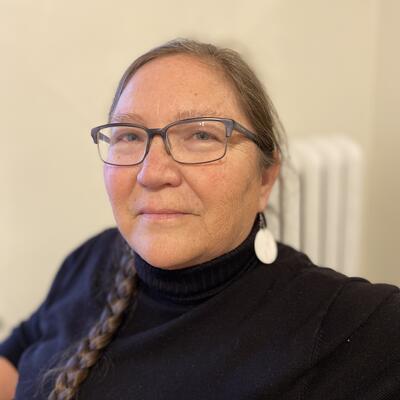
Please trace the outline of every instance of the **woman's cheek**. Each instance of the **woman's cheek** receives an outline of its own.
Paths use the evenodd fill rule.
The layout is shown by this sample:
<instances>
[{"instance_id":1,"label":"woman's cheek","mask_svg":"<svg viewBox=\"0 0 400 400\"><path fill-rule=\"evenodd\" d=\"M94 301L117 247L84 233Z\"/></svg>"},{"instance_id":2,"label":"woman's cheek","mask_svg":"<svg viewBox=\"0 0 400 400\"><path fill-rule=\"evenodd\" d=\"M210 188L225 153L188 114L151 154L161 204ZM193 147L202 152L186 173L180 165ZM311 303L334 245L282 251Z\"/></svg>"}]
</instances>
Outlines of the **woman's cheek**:
<instances>
[{"instance_id":1,"label":"woman's cheek","mask_svg":"<svg viewBox=\"0 0 400 400\"><path fill-rule=\"evenodd\" d=\"M129 196L132 191L135 179L132 175L132 171L130 171L130 168L124 167L117 167L106 165L104 167L103 173L106 190L108 194L109 199L113 208L122 206L124 202L128 201Z\"/></svg>"}]
</instances>

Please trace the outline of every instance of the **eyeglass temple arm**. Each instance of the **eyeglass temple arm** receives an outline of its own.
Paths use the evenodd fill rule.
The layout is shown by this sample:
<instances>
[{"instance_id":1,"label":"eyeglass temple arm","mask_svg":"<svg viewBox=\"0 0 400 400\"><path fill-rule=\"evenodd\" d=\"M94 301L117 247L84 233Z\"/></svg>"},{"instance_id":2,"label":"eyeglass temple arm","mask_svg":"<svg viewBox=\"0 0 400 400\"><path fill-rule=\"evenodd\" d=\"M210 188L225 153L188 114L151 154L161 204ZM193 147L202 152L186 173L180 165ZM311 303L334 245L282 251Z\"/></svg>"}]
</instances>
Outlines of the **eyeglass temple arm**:
<instances>
[{"instance_id":1,"label":"eyeglass temple arm","mask_svg":"<svg viewBox=\"0 0 400 400\"><path fill-rule=\"evenodd\" d=\"M96 145L100 139L101 140L107 143L110 143L110 138L105 135L102 133L98 131L92 131L92 137Z\"/></svg>"},{"instance_id":2,"label":"eyeglass temple arm","mask_svg":"<svg viewBox=\"0 0 400 400\"><path fill-rule=\"evenodd\" d=\"M260 147L261 147L261 144L257 136L257 135L250 131L240 124L238 122L234 121L234 123L233 128L239 132L241 133ZM273 142L271 140L271 150L273 151L275 147Z\"/></svg>"}]
</instances>

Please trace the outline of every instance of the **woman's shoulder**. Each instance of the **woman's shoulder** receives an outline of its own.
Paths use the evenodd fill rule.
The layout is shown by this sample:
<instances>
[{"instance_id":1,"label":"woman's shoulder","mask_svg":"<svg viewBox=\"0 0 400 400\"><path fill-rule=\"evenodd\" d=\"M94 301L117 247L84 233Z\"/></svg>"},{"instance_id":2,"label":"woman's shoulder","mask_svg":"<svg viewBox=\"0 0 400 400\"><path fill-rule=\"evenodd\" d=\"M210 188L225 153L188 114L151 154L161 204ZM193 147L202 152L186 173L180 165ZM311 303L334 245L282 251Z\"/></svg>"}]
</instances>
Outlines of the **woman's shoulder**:
<instances>
[{"instance_id":1,"label":"woman's shoulder","mask_svg":"<svg viewBox=\"0 0 400 400\"><path fill-rule=\"evenodd\" d=\"M363 277L355 276L350 277L329 267L319 266L313 263L307 255L285 244L279 243L279 256L277 262L277 268L283 269L287 271L288 281L293 281L293 286L298 288L298 290L307 292L308 296L316 298L325 294L330 293L329 308L329 316L337 313L343 315L347 312L351 312L351 316L357 314L357 311L365 316L366 310L372 310L378 305L393 296L400 296L400 290L397 286L387 283L372 283L367 279Z\"/></svg>"},{"instance_id":2,"label":"woman's shoulder","mask_svg":"<svg viewBox=\"0 0 400 400\"><path fill-rule=\"evenodd\" d=\"M277 261L276 271L282 268L282 274L286 276L285 281L274 294L284 299L285 313L298 320L296 326L312 325L313 337L308 359L309 372L306 378L308 390L306 397L311 399L325 397L330 398L329 394L340 392L343 398L380 398L377 393L400 393L400 362L400 290L397 286L386 283L373 283L362 277L350 277L330 268L317 266L304 254L288 246L279 244L280 256ZM336 385L341 382L340 388Z\"/></svg>"},{"instance_id":3,"label":"woman's shoulder","mask_svg":"<svg viewBox=\"0 0 400 400\"><path fill-rule=\"evenodd\" d=\"M65 259L58 271L43 302L31 316L17 326L6 340L0 345L0 353L7 358L16 366L25 350L32 345L54 338L54 333L58 328L65 329L65 325L75 326L78 333L82 331L85 321L89 319L90 313L93 309L93 298L92 289L94 272L108 265L114 244L119 235L117 229L108 229L87 240L69 254ZM78 308L79 314L75 313Z\"/></svg>"},{"instance_id":4,"label":"woman's shoulder","mask_svg":"<svg viewBox=\"0 0 400 400\"><path fill-rule=\"evenodd\" d=\"M357 364L362 372L368 363L374 364L378 372L393 365L400 365L400 290L397 286L386 283L373 283L362 277L350 277L330 268L317 266L304 254L286 245L280 245L281 257L279 261L280 265L290 270L293 278L290 282L291 288L291 294L298 305L307 306L309 312L314 308L319 315L319 325L316 333L311 363L317 363L322 359L328 359L332 355L342 363L341 371L345 371L347 362L350 370ZM353 355L353 359L346 359L349 352ZM358 371L348 372L352 375L356 375ZM400 372L396 371L398 377Z\"/></svg>"},{"instance_id":5,"label":"woman's shoulder","mask_svg":"<svg viewBox=\"0 0 400 400\"><path fill-rule=\"evenodd\" d=\"M120 236L119 232L117 228L108 228L90 237L83 242L77 247L67 256L66 261L80 262L80 260L97 255L97 257L103 257L108 254L115 242Z\"/></svg>"},{"instance_id":6,"label":"woman's shoulder","mask_svg":"<svg viewBox=\"0 0 400 400\"><path fill-rule=\"evenodd\" d=\"M393 293L399 293L400 289L395 285L387 283L372 283L366 278L359 276L349 276L332 268L317 265L305 254L283 243L278 243L278 259L276 260L277 268L283 269L287 275L305 288L322 286L326 288L330 287L335 290L335 298L345 301L360 299L362 304L366 303L365 297L367 292L370 293L370 298L378 298L385 297Z\"/></svg>"},{"instance_id":7,"label":"woman's shoulder","mask_svg":"<svg viewBox=\"0 0 400 400\"><path fill-rule=\"evenodd\" d=\"M117 228L109 228L87 239L69 254L62 263L56 274L48 294L46 301L48 305L67 292L73 290L79 290L87 283L92 289L93 285L97 285L97 281L102 272L111 268L112 260L121 237Z\"/></svg>"}]
</instances>

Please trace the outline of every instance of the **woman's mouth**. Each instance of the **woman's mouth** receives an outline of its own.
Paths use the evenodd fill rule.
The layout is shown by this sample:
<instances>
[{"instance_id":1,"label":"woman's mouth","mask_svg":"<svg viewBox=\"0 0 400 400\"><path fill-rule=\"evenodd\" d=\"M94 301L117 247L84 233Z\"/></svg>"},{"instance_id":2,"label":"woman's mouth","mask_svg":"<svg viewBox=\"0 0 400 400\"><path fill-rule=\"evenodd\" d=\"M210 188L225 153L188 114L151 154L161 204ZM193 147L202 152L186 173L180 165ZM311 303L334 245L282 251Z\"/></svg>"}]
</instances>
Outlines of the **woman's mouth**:
<instances>
[{"instance_id":1,"label":"woman's mouth","mask_svg":"<svg viewBox=\"0 0 400 400\"><path fill-rule=\"evenodd\" d=\"M182 217L188 215L189 215L189 213L180 211L181 210L169 209L143 209L137 214L140 216L147 219L156 220L170 220Z\"/></svg>"}]
</instances>

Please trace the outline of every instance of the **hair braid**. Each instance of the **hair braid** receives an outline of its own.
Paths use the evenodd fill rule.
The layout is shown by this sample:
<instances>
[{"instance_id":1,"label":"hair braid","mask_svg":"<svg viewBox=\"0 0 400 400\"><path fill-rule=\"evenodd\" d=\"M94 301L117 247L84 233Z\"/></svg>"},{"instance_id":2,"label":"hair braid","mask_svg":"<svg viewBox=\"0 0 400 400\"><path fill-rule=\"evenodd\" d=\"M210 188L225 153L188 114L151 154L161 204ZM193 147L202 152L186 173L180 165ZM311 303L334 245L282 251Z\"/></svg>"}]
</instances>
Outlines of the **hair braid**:
<instances>
[{"instance_id":1,"label":"hair braid","mask_svg":"<svg viewBox=\"0 0 400 400\"><path fill-rule=\"evenodd\" d=\"M121 266L116 274L113 287L107 297L106 304L98 321L91 329L87 337L81 340L75 353L68 360L57 376L55 382L54 387L48 398L50 400L68 400L73 399L77 392L81 383L86 379L92 366L97 362L106 346L108 345L123 320L124 313L136 291L137 283L137 279L132 257L124 256L122 262Z\"/></svg>"}]
</instances>

